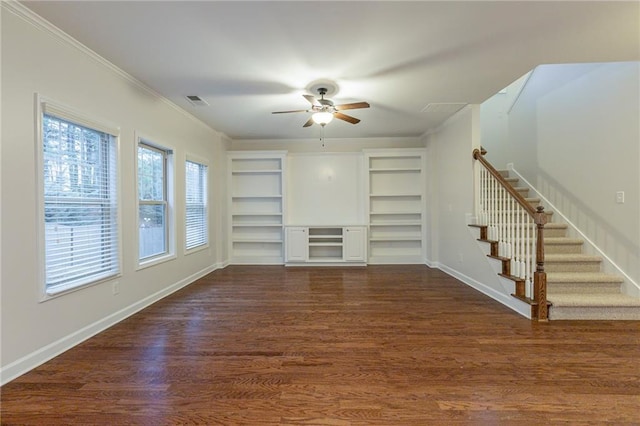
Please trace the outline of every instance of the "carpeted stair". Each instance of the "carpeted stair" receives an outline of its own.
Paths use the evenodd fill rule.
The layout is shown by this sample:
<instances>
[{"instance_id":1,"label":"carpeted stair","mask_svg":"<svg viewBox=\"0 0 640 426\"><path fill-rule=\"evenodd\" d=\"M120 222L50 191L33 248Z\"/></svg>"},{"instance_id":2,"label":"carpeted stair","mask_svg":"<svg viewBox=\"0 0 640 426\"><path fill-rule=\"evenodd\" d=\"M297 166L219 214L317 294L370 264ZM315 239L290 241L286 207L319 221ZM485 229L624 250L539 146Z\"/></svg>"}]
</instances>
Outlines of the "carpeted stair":
<instances>
[{"instance_id":1,"label":"carpeted stair","mask_svg":"<svg viewBox=\"0 0 640 426\"><path fill-rule=\"evenodd\" d=\"M545 245L545 270L547 274L547 299L552 304L549 310L549 320L575 319L596 320L640 320L640 299L626 295L621 292L622 277L601 272L602 259L598 256L583 254L584 240L567 236L567 224L553 222L553 212L547 212L549 220L544 229ZM501 172L508 182L534 206L538 206L541 200L529 197L529 188L518 186L518 179L509 177L507 172Z\"/></svg>"}]
</instances>

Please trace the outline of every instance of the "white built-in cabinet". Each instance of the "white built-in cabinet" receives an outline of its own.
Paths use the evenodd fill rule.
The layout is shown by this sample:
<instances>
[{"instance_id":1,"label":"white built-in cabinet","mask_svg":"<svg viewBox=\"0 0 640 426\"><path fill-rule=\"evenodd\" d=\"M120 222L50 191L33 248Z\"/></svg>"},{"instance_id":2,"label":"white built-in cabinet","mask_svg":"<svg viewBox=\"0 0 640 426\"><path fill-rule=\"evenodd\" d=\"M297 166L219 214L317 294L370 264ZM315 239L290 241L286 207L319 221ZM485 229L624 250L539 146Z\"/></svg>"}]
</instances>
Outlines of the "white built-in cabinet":
<instances>
[{"instance_id":1,"label":"white built-in cabinet","mask_svg":"<svg viewBox=\"0 0 640 426\"><path fill-rule=\"evenodd\" d=\"M355 263L364 264L366 260L366 226L311 226L307 227L297 226L286 227L286 265L305 264L326 264Z\"/></svg>"},{"instance_id":2,"label":"white built-in cabinet","mask_svg":"<svg viewBox=\"0 0 640 426\"><path fill-rule=\"evenodd\" d=\"M343 256L345 261L350 262L364 262L367 260L366 251L366 227L357 227L347 227L343 228Z\"/></svg>"},{"instance_id":3,"label":"white built-in cabinet","mask_svg":"<svg viewBox=\"0 0 640 426\"><path fill-rule=\"evenodd\" d=\"M285 164L286 152L228 152L228 167L230 187L229 201L230 211L230 228L229 251L232 264L284 264Z\"/></svg>"},{"instance_id":4,"label":"white built-in cabinet","mask_svg":"<svg viewBox=\"0 0 640 426\"><path fill-rule=\"evenodd\" d=\"M308 229L305 227L286 227L286 234L285 242L286 250L286 263L295 262L306 262L308 257Z\"/></svg>"},{"instance_id":5,"label":"white built-in cabinet","mask_svg":"<svg viewBox=\"0 0 640 426\"><path fill-rule=\"evenodd\" d=\"M366 150L365 155L369 226L368 252L369 254L368 263L374 264L397 263L425 263L425 233L424 220L425 203L424 190L425 186L424 159L424 150Z\"/></svg>"},{"instance_id":6,"label":"white built-in cabinet","mask_svg":"<svg viewBox=\"0 0 640 426\"><path fill-rule=\"evenodd\" d=\"M235 264L389 264L421 264L425 262L425 151L421 149L363 150L364 180L358 177L363 175L358 171L356 179L350 189L360 201L345 211L345 203L322 202L324 210L335 208L336 216L350 215L362 221L356 225L335 224L327 220L300 226L287 222L287 202L299 214L310 209L295 205L296 200L303 203L313 199L314 178L316 190L328 192L327 187L333 184L332 176L339 179L348 174L346 166L339 162L329 163L338 168L333 170L325 165L331 157L319 157L317 163L313 162L297 171L297 196L285 201L287 174L287 153L283 151L233 151L228 153L229 201L229 243L230 263ZM300 182L304 182L305 173L318 174L309 177L309 194L301 192ZM366 212L356 210L364 204ZM298 217L295 223L305 223ZM341 191L342 186L336 186L336 191Z\"/></svg>"}]
</instances>

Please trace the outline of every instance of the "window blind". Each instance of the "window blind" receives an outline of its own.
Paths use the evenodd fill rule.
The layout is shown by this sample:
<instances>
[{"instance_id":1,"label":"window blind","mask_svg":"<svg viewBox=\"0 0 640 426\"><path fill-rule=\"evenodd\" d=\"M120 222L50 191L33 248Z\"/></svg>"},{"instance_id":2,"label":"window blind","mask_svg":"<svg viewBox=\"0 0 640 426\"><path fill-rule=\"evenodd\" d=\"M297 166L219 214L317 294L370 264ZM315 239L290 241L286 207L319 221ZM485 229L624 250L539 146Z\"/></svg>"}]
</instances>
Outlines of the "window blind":
<instances>
[{"instance_id":1,"label":"window blind","mask_svg":"<svg viewBox=\"0 0 640 426\"><path fill-rule=\"evenodd\" d=\"M117 160L116 139L114 135L51 115L52 108L45 108L42 123L42 146L44 197L45 285L47 294L53 294L119 274L119 258L117 196Z\"/></svg>"},{"instance_id":2,"label":"window blind","mask_svg":"<svg viewBox=\"0 0 640 426\"><path fill-rule=\"evenodd\" d=\"M139 225L139 260L165 255L168 251L168 214L167 191L167 158L168 154L165 150L140 142L138 146L138 203Z\"/></svg>"},{"instance_id":3,"label":"window blind","mask_svg":"<svg viewBox=\"0 0 640 426\"><path fill-rule=\"evenodd\" d=\"M207 197L207 178L208 166L194 161L186 160L186 167L186 248L187 250L208 244Z\"/></svg>"}]
</instances>

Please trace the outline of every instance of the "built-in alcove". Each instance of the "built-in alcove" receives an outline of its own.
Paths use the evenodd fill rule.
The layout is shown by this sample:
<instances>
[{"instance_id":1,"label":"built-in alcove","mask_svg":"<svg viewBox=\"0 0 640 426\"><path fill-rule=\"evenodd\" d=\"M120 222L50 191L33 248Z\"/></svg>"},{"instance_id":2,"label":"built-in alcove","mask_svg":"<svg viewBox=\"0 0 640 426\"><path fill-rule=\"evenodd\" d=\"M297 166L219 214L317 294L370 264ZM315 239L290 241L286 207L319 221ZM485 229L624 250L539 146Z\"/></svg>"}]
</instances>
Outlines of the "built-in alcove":
<instances>
[{"instance_id":1,"label":"built-in alcove","mask_svg":"<svg viewBox=\"0 0 640 426\"><path fill-rule=\"evenodd\" d=\"M230 241L231 263L277 264L342 262L377 263L423 263L425 248L424 149L381 149L357 152L309 153L287 153L283 151L237 151L229 153L229 172L231 192L229 201L231 222Z\"/></svg>"}]
</instances>

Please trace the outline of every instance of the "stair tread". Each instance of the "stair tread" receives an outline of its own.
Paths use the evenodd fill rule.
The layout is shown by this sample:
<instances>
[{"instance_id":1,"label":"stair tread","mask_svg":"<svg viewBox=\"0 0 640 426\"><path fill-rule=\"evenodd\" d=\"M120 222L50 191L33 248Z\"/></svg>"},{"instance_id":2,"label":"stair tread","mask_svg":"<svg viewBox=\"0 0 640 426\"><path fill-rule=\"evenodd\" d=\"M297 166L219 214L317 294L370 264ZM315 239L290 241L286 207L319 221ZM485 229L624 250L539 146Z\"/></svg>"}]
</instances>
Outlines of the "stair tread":
<instances>
[{"instance_id":1,"label":"stair tread","mask_svg":"<svg viewBox=\"0 0 640 426\"><path fill-rule=\"evenodd\" d=\"M597 283L614 282L619 283L624 282L623 278L617 275L610 274L599 272L547 272L547 282L561 283L564 282L571 283L575 282L586 283L592 282Z\"/></svg>"},{"instance_id":2,"label":"stair tread","mask_svg":"<svg viewBox=\"0 0 640 426\"><path fill-rule=\"evenodd\" d=\"M599 294L582 294L578 295L574 294L556 294L549 292L547 298L551 303L552 301L554 307L569 306L574 306L578 307L583 306L591 306L595 307L610 306L617 306L640 307L640 298L633 297L623 294L609 294L605 293Z\"/></svg>"}]
</instances>

